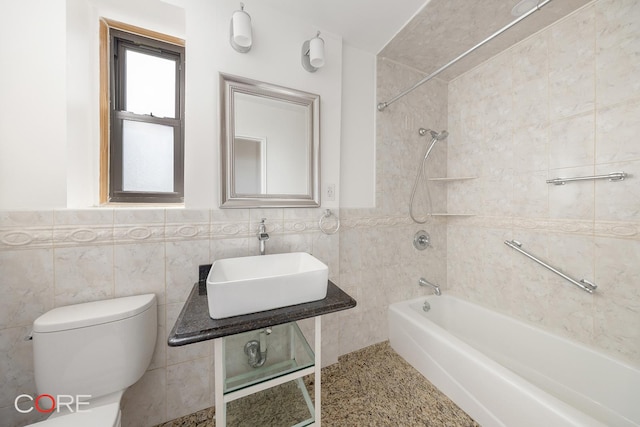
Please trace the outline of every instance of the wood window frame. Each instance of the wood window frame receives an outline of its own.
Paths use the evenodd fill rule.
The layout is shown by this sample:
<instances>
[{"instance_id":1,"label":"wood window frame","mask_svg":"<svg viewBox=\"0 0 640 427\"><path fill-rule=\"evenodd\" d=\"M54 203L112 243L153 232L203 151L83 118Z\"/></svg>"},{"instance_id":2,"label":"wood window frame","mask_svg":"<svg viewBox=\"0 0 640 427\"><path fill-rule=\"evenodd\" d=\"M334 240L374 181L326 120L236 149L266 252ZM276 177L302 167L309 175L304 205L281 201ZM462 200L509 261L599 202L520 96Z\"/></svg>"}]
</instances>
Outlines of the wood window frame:
<instances>
[{"instance_id":1,"label":"wood window frame","mask_svg":"<svg viewBox=\"0 0 640 427\"><path fill-rule=\"evenodd\" d=\"M184 115L185 43L183 39L112 20L101 18L99 28L100 54L100 165L99 200L101 204L125 202L130 203L184 203ZM110 139L114 132L112 121L114 113L111 103L114 90L114 77L111 72L112 44L111 30L127 33L135 37L142 37L173 45L182 53L182 67L180 71L179 82L181 89L177 98L178 106L176 110L180 121L179 127L174 133L174 141L178 144L174 148L174 193L137 192L114 192L114 165L116 171L121 172L121 159L114 159L120 161L120 165L112 163L114 154ZM162 123L163 119L157 119L158 123Z\"/></svg>"}]
</instances>

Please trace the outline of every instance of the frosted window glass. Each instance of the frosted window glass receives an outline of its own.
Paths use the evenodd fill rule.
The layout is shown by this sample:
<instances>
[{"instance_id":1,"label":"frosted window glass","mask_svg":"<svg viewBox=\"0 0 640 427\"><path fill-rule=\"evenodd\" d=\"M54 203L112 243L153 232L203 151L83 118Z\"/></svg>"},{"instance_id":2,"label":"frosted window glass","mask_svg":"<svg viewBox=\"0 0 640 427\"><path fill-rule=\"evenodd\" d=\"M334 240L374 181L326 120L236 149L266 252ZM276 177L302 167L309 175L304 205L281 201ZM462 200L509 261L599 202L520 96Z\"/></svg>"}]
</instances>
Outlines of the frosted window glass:
<instances>
[{"instance_id":1,"label":"frosted window glass","mask_svg":"<svg viewBox=\"0 0 640 427\"><path fill-rule=\"evenodd\" d=\"M175 61L141 53L134 51L126 50L126 103L125 110L138 114L152 114L157 117L166 117L175 118L175 103L176 65Z\"/></svg>"},{"instance_id":2,"label":"frosted window glass","mask_svg":"<svg viewBox=\"0 0 640 427\"><path fill-rule=\"evenodd\" d=\"M174 164L174 129L169 126L124 120L123 125L123 191L132 191L173 192Z\"/></svg>"}]
</instances>

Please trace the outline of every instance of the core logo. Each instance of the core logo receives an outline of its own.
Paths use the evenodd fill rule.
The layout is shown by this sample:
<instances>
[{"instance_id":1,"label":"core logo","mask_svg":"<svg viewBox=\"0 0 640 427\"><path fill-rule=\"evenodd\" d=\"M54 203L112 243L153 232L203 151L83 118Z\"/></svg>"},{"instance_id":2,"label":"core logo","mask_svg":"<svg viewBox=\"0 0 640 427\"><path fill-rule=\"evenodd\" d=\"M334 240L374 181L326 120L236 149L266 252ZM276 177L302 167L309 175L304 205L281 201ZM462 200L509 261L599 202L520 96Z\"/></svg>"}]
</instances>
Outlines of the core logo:
<instances>
[{"instance_id":1,"label":"core logo","mask_svg":"<svg viewBox=\"0 0 640 427\"><path fill-rule=\"evenodd\" d=\"M27 394L22 394L17 396L14 402L14 406L17 411L21 413L29 413L35 410L41 413L45 413L60 412L65 406L68 412L88 412L91 410L83 410L80 406L89 405L90 395L58 395L55 397L49 394L41 394L35 397Z\"/></svg>"}]
</instances>

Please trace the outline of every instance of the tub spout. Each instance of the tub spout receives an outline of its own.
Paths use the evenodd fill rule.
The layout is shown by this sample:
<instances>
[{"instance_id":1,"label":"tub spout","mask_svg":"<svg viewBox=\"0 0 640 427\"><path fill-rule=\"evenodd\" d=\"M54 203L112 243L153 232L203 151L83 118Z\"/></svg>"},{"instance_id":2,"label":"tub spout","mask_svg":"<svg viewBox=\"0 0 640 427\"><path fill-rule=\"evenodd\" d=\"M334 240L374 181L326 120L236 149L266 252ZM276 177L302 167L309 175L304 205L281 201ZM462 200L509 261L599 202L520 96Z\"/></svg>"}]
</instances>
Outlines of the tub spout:
<instances>
[{"instance_id":1,"label":"tub spout","mask_svg":"<svg viewBox=\"0 0 640 427\"><path fill-rule=\"evenodd\" d=\"M419 281L419 285L422 286L428 286L434 289L435 295L439 296L441 295L441 291L439 286L436 284L430 282L423 278L420 278Z\"/></svg>"}]
</instances>

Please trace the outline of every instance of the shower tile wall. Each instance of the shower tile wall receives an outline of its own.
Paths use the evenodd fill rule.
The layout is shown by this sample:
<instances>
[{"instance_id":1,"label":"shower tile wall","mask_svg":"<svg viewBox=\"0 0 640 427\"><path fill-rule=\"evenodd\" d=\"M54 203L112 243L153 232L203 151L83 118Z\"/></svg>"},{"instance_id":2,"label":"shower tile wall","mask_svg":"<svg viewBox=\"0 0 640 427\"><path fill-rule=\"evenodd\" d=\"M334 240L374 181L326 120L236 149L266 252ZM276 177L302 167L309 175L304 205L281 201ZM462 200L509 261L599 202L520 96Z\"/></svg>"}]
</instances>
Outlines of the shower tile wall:
<instances>
[{"instance_id":1,"label":"shower tile wall","mask_svg":"<svg viewBox=\"0 0 640 427\"><path fill-rule=\"evenodd\" d=\"M446 235L445 220L431 217L424 225L414 224L408 216L408 203L417 168L430 141L428 137L420 137L417 130L421 127L439 130L447 129L447 86L443 81L433 80L377 115L376 144L376 209L341 209L342 227L340 233L340 285L356 298L358 305L355 309L345 312L346 320L341 326L341 352L351 351L388 339L387 320L387 308L390 303L428 294L428 290L418 287L418 278L423 277L442 285L446 284ZM379 57L377 64L377 100L388 99L425 75L412 69ZM429 176L444 176L446 172L446 144L437 144L429 160ZM431 234L432 246L424 251L417 251L412 245L414 233L422 229ZM438 186L432 188L433 211L443 211L446 203L446 189ZM424 217L425 207L420 198L421 203L416 210L417 216Z\"/></svg>"},{"instance_id":2,"label":"shower tile wall","mask_svg":"<svg viewBox=\"0 0 640 427\"><path fill-rule=\"evenodd\" d=\"M449 219L447 227L447 286L453 292L584 343L636 364L640 364L640 123L640 2L633 0L597 0L449 83L449 114L448 175L476 175L479 179L449 185L447 203L449 211L475 213L476 217ZM502 244L507 238L522 241L524 248L560 267L572 276L594 281L599 289L591 296ZM611 173L621 170L631 175L623 182L586 181L557 186L546 184L545 179Z\"/></svg>"},{"instance_id":3,"label":"shower tile wall","mask_svg":"<svg viewBox=\"0 0 640 427\"><path fill-rule=\"evenodd\" d=\"M3 293L0 303L0 346L3 356L0 362L0 425L5 426L20 426L38 419L33 415L21 415L14 408L14 399L21 393L36 395L32 362L32 342L22 340L29 334L33 320L41 314L57 306L142 293L154 292L159 300L158 331L156 350L147 374L126 393L123 403L124 425L137 427L157 424L213 405L213 353L211 341L175 348L166 346L167 337L197 277L198 266L225 257L258 254L258 242L254 235L260 218L267 217L267 229L271 236L268 245L268 253L299 251L310 252L329 265L330 278L338 283L339 237L322 234L318 228L318 220L324 212L320 209L216 210L151 209L101 209L21 212L0 212L0 275ZM340 325L336 314L323 317L323 358L326 364L334 363L341 352L336 338Z\"/></svg>"}]
</instances>

